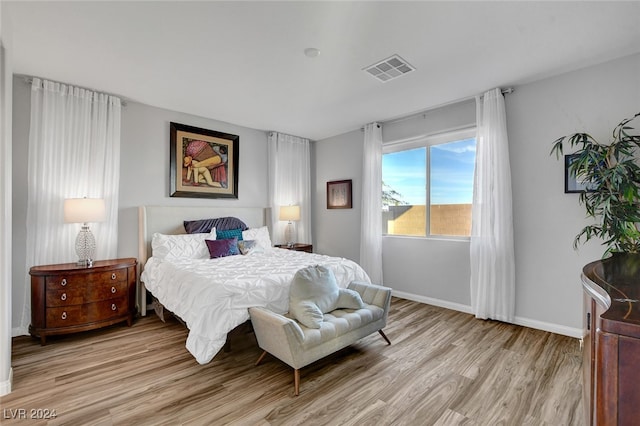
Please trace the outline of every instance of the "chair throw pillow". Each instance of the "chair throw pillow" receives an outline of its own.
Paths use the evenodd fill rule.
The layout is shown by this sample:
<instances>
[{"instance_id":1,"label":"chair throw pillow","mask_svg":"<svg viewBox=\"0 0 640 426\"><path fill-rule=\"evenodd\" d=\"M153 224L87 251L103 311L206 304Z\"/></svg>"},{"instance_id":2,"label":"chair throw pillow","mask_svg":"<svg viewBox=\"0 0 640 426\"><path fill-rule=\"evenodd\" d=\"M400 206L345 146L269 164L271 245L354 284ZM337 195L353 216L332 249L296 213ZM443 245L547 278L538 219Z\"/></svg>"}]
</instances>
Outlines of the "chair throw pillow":
<instances>
[{"instance_id":1,"label":"chair throw pillow","mask_svg":"<svg viewBox=\"0 0 640 426\"><path fill-rule=\"evenodd\" d=\"M339 289L339 296L338 300L336 304L336 309L360 309L364 308L364 303L360 295L357 291L349 289Z\"/></svg>"},{"instance_id":2,"label":"chair throw pillow","mask_svg":"<svg viewBox=\"0 0 640 426\"><path fill-rule=\"evenodd\" d=\"M365 307L359 294L353 290L343 289L338 287L334 273L326 267L319 265L302 268L295 275L291 285L289 304L289 310L292 317L308 328L320 329L324 314L340 308L357 309Z\"/></svg>"}]
</instances>

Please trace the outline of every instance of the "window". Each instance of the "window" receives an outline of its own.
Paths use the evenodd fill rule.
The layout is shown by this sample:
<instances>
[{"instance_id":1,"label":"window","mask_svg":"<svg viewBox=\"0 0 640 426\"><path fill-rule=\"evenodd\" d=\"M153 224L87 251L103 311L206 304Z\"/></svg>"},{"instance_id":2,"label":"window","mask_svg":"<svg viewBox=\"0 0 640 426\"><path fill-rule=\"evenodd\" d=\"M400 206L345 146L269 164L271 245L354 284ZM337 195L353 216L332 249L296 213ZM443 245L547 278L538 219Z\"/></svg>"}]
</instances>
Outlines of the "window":
<instances>
[{"instance_id":1,"label":"window","mask_svg":"<svg viewBox=\"0 0 640 426\"><path fill-rule=\"evenodd\" d=\"M382 191L383 217L383 234L390 235L421 236L469 236L471 231L471 212L475 159L475 129L471 129L405 141L385 144L383 151L382 165L383 187Z\"/></svg>"}]
</instances>

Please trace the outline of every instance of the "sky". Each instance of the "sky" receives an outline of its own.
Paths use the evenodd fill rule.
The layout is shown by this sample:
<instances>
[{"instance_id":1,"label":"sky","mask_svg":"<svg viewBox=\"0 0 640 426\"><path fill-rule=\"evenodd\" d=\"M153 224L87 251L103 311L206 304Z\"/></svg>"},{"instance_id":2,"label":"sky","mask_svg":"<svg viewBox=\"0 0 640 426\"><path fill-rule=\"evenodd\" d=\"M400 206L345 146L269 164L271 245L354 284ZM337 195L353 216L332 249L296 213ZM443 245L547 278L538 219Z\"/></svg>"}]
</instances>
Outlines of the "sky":
<instances>
[{"instance_id":1,"label":"sky","mask_svg":"<svg viewBox=\"0 0 640 426\"><path fill-rule=\"evenodd\" d=\"M382 164L383 182L389 187L401 194L400 198L410 205L425 205L427 178L426 174L427 154L427 149L430 149L431 163L431 179L430 183L431 199L431 204L467 204L472 202L473 180L475 157L475 137L449 143L384 154Z\"/></svg>"}]
</instances>

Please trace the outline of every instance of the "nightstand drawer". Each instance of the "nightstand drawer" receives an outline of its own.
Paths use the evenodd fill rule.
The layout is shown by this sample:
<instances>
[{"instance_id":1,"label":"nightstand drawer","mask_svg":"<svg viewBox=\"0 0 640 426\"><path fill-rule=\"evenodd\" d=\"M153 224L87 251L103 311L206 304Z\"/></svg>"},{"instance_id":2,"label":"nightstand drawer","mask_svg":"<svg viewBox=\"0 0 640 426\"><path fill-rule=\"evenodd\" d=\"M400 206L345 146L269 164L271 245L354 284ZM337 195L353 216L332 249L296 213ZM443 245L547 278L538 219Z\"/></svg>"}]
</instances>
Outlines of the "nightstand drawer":
<instances>
[{"instance_id":1,"label":"nightstand drawer","mask_svg":"<svg viewBox=\"0 0 640 426\"><path fill-rule=\"evenodd\" d=\"M126 296L128 289L128 285L126 281L120 281L107 284L78 286L70 286L69 288L55 289L47 289L46 294L46 306L49 307L75 305L111 299Z\"/></svg>"},{"instance_id":2,"label":"nightstand drawer","mask_svg":"<svg viewBox=\"0 0 640 426\"><path fill-rule=\"evenodd\" d=\"M127 269L120 269L105 272L97 272L78 274L69 274L53 275L45 277L47 290L78 288L85 288L89 282L93 285L104 285L119 282L127 282Z\"/></svg>"},{"instance_id":3,"label":"nightstand drawer","mask_svg":"<svg viewBox=\"0 0 640 426\"><path fill-rule=\"evenodd\" d=\"M127 296L121 298L79 305L49 308L46 311L46 322L47 328L63 327L84 324L100 320L104 320L121 315L126 314L128 310Z\"/></svg>"}]
</instances>

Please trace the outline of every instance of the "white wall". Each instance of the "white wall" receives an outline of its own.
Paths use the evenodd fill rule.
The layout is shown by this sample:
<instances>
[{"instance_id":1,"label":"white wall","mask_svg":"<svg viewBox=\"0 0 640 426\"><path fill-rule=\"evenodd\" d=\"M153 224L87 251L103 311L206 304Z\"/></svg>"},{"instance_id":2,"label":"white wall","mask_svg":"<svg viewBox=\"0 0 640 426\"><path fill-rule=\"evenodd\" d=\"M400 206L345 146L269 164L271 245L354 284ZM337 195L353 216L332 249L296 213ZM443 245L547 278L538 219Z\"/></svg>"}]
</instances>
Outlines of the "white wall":
<instances>
[{"instance_id":1,"label":"white wall","mask_svg":"<svg viewBox=\"0 0 640 426\"><path fill-rule=\"evenodd\" d=\"M584 210L578 203L578 194L564 194L564 162L548 155L552 142L561 136L579 131L586 131L602 142L608 143L613 129L621 120L640 112L640 54L518 87L515 92L507 97L507 119L511 156L516 262L516 313L518 317L574 328L582 327L582 297L579 275L584 265L601 257L604 251L598 242L591 242L574 251L572 247L573 238L586 223Z\"/></svg>"},{"instance_id":2,"label":"white wall","mask_svg":"<svg viewBox=\"0 0 640 426\"><path fill-rule=\"evenodd\" d=\"M361 201L363 132L356 130L355 131L313 143L314 155L312 162L315 173L312 183L312 196L314 211L313 219L314 251L318 253L329 254L359 261L360 209ZM352 209L326 209L326 182L331 181L352 179Z\"/></svg>"},{"instance_id":3,"label":"white wall","mask_svg":"<svg viewBox=\"0 0 640 426\"><path fill-rule=\"evenodd\" d=\"M141 205L174 205L268 207L267 136L265 132L218 121L154 107L134 102L128 102L122 110L121 137L121 164L118 229L118 257L138 257L137 244L138 227L137 207ZM240 140L238 200L218 199L169 198L169 125L171 121L238 135ZM13 335L26 334L26 327L21 327L23 302L29 298L25 293L29 265L25 265L26 213L27 202L26 193L26 169L20 166L28 154L28 144L30 105L30 86L20 77L14 77L13 82L15 96L13 100L14 151L13 184L13 278L12 314ZM43 249L55 250L55 246ZM26 324L31 320L27 317Z\"/></svg>"},{"instance_id":4,"label":"white wall","mask_svg":"<svg viewBox=\"0 0 640 426\"><path fill-rule=\"evenodd\" d=\"M516 323L574 336L580 335L582 324L582 298L579 275L583 265L600 257L604 250L593 241L576 252L572 248L573 238L585 224L584 211L578 204L576 194L564 194L563 162L549 156L551 143L560 136L577 131L587 131L596 137L605 140L619 121L640 111L640 54L517 87L515 93L506 96L506 102L514 203L514 224L516 267ZM402 296L469 312L469 244L464 241L442 241L417 238L385 237L383 241L384 282ZM348 173L360 182L362 132L353 132L316 142L316 190L320 192L327 177L337 178ZM359 259L359 203L352 211L341 216L316 208L316 241L325 254L341 255L346 252L353 259ZM383 126L383 140L387 141L431 132L432 128L420 127L420 119L438 126L453 128L473 112L473 104L458 109L453 106L420 117ZM323 194L316 194L317 201Z\"/></svg>"},{"instance_id":5,"label":"white wall","mask_svg":"<svg viewBox=\"0 0 640 426\"><path fill-rule=\"evenodd\" d=\"M25 298L25 286L27 285L26 244L27 169L19 164L25 164L28 154L28 146L30 111L30 86L25 83L23 78L13 77L13 137L12 198L12 249L13 253L12 260L12 335L23 335L29 333L22 317Z\"/></svg>"},{"instance_id":6,"label":"white wall","mask_svg":"<svg viewBox=\"0 0 640 426\"><path fill-rule=\"evenodd\" d=\"M12 138L12 80L11 39L10 32L2 12L2 5L0 2L0 163L2 167L0 171L0 396L11 393L12 383L11 352L12 343L11 338L11 317L12 313L11 298L12 293L11 282L11 268L12 250L11 246L12 232L11 228L12 216L11 208L12 180L11 172L12 150L11 142Z\"/></svg>"}]
</instances>

